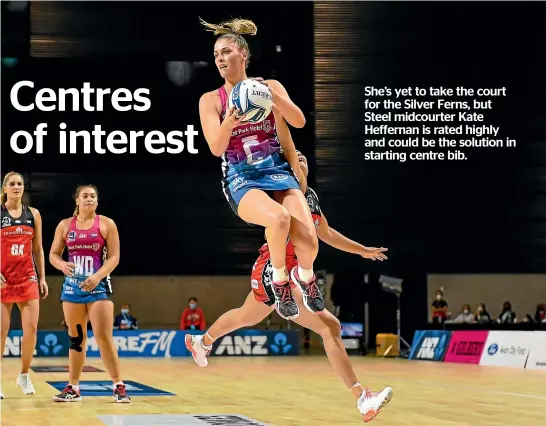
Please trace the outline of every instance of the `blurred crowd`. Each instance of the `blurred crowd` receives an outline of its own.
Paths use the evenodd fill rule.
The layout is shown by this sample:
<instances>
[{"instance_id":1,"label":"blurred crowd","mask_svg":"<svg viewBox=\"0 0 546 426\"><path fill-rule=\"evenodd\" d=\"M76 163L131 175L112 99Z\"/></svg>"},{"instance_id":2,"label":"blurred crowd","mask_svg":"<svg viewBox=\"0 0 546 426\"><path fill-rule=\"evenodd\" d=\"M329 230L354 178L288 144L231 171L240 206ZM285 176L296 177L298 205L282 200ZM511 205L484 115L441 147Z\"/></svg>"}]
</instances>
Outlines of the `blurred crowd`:
<instances>
[{"instance_id":1,"label":"blurred crowd","mask_svg":"<svg viewBox=\"0 0 546 426\"><path fill-rule=\"evenodd\" d=\"M431 310L432 314L431 318L431 322L436 324L447 323L461 323L474 324L497 323L541 323L546 324L546 303L538 303L534 313L528 313L524 314L520 317L518 317L510 301L505 301L502 306L501 312L497 318L492 317L488 311L485 303L479 303L473 311L471 304L465 304L461 307L460 311L455 314L449 311L449 305L442 290L437 290L435 299L432 303Z\"/></svg>"}]
</instances>

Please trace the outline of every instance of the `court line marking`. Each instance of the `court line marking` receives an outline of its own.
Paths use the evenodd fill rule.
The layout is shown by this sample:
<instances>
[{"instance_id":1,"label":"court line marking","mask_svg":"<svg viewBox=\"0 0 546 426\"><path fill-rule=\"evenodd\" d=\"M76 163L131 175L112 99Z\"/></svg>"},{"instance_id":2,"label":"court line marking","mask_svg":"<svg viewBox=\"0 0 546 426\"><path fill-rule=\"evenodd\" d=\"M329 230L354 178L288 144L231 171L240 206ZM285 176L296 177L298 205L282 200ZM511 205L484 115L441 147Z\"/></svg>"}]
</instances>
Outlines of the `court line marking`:
<instances>
[{"instance_id":1,"label":"court line marking","mask_svg":"<svg viewBox=\"0 0 546 426\"><path fill-rule=\"evenodd\" d=\"M502 391L493 390L489 390L486 392L490 393L511 396L516 396L526 398L537 399L542 400L546 400L546 396L539 395L533 394L515 393ZM453 389L453 386L442 385L442 384L420 380L414 380L411 382L414 382L428 385L428 386ZM463 389L462 387L458 389Z\"/></svg>"},{"instance_id":2,"label":"court line marking","mask_svg":"<svg viewBox=\"0 0 546 426\"><path fill-rule=\"evenodd\" d=\"M492 393L500 394L504 395L513 396L517 396L526 398L530 398L537 399L546 400L546 396L535 395L529 394L516 393L500 391L489 391Z\"/></svg>"}]
</instances>

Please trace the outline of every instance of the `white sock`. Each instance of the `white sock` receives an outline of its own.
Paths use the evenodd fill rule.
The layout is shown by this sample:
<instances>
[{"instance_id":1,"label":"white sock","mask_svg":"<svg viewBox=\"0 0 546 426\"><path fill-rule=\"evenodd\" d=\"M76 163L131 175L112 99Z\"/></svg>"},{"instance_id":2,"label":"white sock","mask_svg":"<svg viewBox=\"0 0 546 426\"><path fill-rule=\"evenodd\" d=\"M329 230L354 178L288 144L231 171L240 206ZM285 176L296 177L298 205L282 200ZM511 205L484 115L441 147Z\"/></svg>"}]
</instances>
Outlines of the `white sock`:
<instances>
[{"instance_id":1,"label":"white sock","mask_svg":"<svg viewBox=\"0 0 546 426\"><path fill-rule=\"evenodd\" d=\"M307 283L311 280L314 274L313 269L313 268L306 270L308 269L304 269L299 266L298 267L298 272L299 278L306 282Z\"/></svg>"},{"instance_id":2,"label":"white sock","mask_svg":"<svg viewBox=\"0 0 546 426\"><path fill-rule=\"evenodd\" d=\"M75 385L69 384L76 392L80 392L79 391L80 386L79 385Z\"/></svg>"},{"instance_id":3,"label":"white sock","mask_svg":"<svg viewBox=\"0 0 546 426\"><path fill-rule=\"evenodd\" d=\"M280 283L278 284L284 283L288 281L288 277L286 273L286 268L284 265L282 268L278 268L272 267L273 273L273 282L276 283Z\"/></svg>"},{"instance_id":4,"label":"white sock","mask_svg":"<svg viewBox=\"0 0 546 426\"><path fill-rule=\"evenodd\" d=\"M205 345L204 343L204 339L201 340L201 347L202 345L203 349L208 350L212 348L212 344L210 345ZM207 332L205 333L211 341L212 342L214 342L214 340L211 335Z\"/></svg>"},{"instance_id":5,"label":"white sock","mask_svg":"<svg viewBox=\"0 0 546 426\"><path fill-rule=\"evenodd\" d=\"M119 385L124 385L124 384L121 380L120 382L114 383L113 387L115 391L115 388Z\"/></svg>"}]
</instances>

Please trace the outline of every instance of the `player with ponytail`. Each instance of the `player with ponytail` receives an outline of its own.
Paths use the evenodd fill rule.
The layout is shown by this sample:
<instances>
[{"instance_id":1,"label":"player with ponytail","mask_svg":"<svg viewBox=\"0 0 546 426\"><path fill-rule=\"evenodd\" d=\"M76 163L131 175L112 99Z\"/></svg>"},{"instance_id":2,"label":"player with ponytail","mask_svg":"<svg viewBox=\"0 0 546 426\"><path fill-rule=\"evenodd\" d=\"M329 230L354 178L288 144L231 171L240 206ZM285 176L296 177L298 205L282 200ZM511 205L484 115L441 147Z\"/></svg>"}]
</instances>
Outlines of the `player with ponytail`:
<instances>
[{"instance_id":1,"label":"player with ponytail","mask_svg":"<svg viewBox=\"0 0 546 426\"><path fill-rule=\"evenodd\" d=\"M199 104L200 118L204 135L213 154L222 158L222 189L234 212L247 223L264 227L270 245L276 310L284 319L296 319L299 314L299 308L293 297L289 283L289 275L298 281L306 292L317 294L313 264L318 252L318 241L314 228L312 217L304 195L306 188L306 177L300 167L296 150L290 135L288 124L299 128L305 126L305 116L299 107L291 100L282 84L275 80L264 80L272 95L273 111L260 123L249 123L233 108L228 108L229 95L236 84L248 78L246 73L251 57L250 49L244 36L256 36L258 29L252 21L245 19L236 19L218 24L212 24L201 20L202 25L217 36L213 52L217 69L224 82L220 88L206 93L201 97ZM301 265L291 271L287 270L285 262L287 238L293 242ZM315 298L312 309L315 314L325 308L322 298Z\"/></svg>"}]
</instances>

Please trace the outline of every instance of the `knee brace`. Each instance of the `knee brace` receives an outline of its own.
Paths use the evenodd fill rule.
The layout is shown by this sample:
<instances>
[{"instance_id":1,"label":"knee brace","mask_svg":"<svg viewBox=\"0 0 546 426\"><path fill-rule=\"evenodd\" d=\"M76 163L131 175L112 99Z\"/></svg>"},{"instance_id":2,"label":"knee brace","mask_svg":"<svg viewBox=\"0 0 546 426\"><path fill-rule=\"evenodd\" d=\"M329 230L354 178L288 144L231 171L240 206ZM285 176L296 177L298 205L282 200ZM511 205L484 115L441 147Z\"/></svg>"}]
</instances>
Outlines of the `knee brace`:
<instances>
[{"instance_id":1,"label":"knee brace","mask_svg":"<svg viewBox=\"0 0 546 426\"><path fill-rule=\"evenodd\" d=\"M69 335L70 345L69 350L74 350L77 352L82 352L82 346L81 346L83 339L83 329L81 324L77 324L76 326L77 330L77 336L75 337Z\"/></svg>"}]
</instances>

